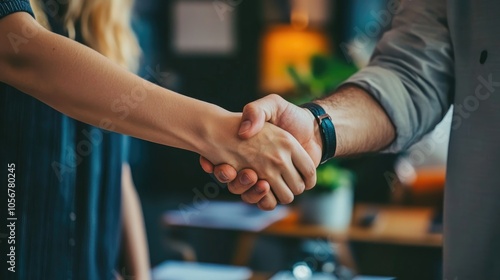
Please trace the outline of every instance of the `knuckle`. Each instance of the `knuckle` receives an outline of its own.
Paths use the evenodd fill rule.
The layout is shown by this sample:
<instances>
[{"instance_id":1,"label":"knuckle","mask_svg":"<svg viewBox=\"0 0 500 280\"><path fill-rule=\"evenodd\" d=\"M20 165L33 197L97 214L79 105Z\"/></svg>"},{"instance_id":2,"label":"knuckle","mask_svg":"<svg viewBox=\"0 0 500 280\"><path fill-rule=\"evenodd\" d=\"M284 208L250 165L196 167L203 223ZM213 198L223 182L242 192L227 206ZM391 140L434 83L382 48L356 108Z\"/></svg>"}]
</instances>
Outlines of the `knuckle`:
<instances>
[{"instance_id":1,"label":"knuckle","mask_svg":"<svg viewBox=\"0 0 500 280\"><path fill-rule=\"evenodd\" d=\"M308 180L304 180L304 191L307 190L311 189L314 186L315 182L314 180L310 179Z\"/></svg>"},{"instance_id":2,"label":"knuckle","mask_svg":"<svg viewBox=\"0 0 500 280\"><path fill-rule=\"evenodd\" d=\"M290 138L292 136L285 134L284 137L284 142L283 140L281 144L287 151L291 151L292 154L296 147Z\"/></svg>"},{"instance_id":3,"label":"knuckle","mask_svg":"<svg viewBox=\"0 0 500 280\"><path fill-rule=\"evenodd\" d=\"M279 95L274 93L271 94L270 95L269 93L268 98L274 101L279 101L283 98Z\"/></svg>"},{"instance_id":4,"label":"knuckle","mask_svg":"<svg viewBox=\"0 0 500 280\"><path fill-rule=\"evenodd\" d=\"M289 194L285 195L282 199L281 197L280 202L282 204L289 204L293 202L294 198L295 197L291 194Z\"/></svg>"},{"instance_id":5,"label":"knuckle","mask_svg":"<svg viewBox=\"0 0 500 280\"><path fill-rule=\"evenodd\" d=\"M272 158L271 160L273 165L274 166L280 170L286 169L287 165L286 161L285 160L283 156L277 155L277 156Z\"/></svg>"},{"instance_id":6,"label":"knuckle","mask_svg":"<svg viewBox=\"0 0 500 280\"><path fill-rule=\"evenodd\" d=\"M267 211L274 210L276 208L276 204L266 201L262 201L257 204L259 208L259 209Z\"/></svg>"},{"instance_id":7,"label":"knuckle","mask_svg":"<svg viewBox=\"0 0 500 280\"><path fill-rule=\"evenodd\" d=\"M255 202L252 201L250 197L244 194L242 194L241 197L242 201L243 201L250 204L254 204Z\"/></svg>"},{"instance_id":8,"label":"knuckle","mask_svg":"<svg viewBox=\"0 0 500 280\"><path fill-rule=\"evenodd\" d=\"M314 187L316 183L316 170L314 169L307 169L304 175L303 173L304 178L305 176L305 180L307 183L305 187L306 190L308 190Z\"/></svg>"},{"instance_id":9,"label":"knuckle","mask_svg":"<svg viewBox=\"0 0 500 280\"><path fill-rule=\"evenodd\" d=\"M252 193L246 192L241 195L242 200L248 203L253 204L257 203L259 201L259 197L251 194Z\"/></svg>"},{"instance_id":10,"label":"knuckle","mask_svg":"<svg viewBox=\"0 0 500 280\"><path fill-rule=\"evenodd\" d=\"M303 183L299 183L293 191L294 196L295 195L299 195L302 194L305 190L305 184Z\"/></svg>"},{"instance_id":11,"label":"knuckle","mask_svg":"<svg viewBox=\"0 0 500 280\"><path fill-rule=\"evenodd\" d=\"M242 194L241 190L236 184L236 183L231 182L227 184L228 188L228 189L231 193L239 195L240 194Z\"/></svg>"},{"instance_id":12,"label":"knuckle","mask_svg":"<svg viewBox=\"0 0 500 280\"><path fill-rule=\"evenodd\" d=\"M282 132L282 139L283 145L289 145L287 146L291 147L293 146L295 142L295 138L289 133L288 132L284 132L283 134Z\"/></svg>"},{"instance_id":13,"label":"knuckle","mask_svg":"<svg viewBox=\"0 0 500 280\"><path fill-rule=\"evenodd\" d=\"M257 204L260 209L265 210L273 210L277 206L277 202L274 196L275 195L269 194L271 195L265 195Z\"/></svg>"},{"instance_id":14,"label":"knuckle","mask_svg":"<svg viewBox=\"0 0 500 280\"><path fill-rule=\"evenodd\" d=\"M257 108L256 107L256 106L253 101L252 103L249 103L244 106L243 111L247 113L251 113L255 112Z\"/></svg>"},{"instance_id":15,"label":"knuckle","mask_svg":"<svg viewBox=\"0 0 500 280\"><path fill-rule=\"evenodd\" d=\"M281 143L282 146L288 151L292 154L295 154L300 155L303 148L301 147L299 143L294 136L289 133L285 131L285 133L283 133L283 137Z\"/></svg>"},{"instance_id":16,"label":"knuckle","mask_svg":"<svg viewBox=\"0 0 500 280\"><path fill-rule=\"evenodd\" d=\"M311 179L310 184L307 184L305 188L305 190L309 190L315 187L317 181L316 180L316 176L315 176Z\"/></svg>"},{"instance_id":17,"label":"knuckle","mask_svg":"<svg viewBox=\"0 0 500 280\"><path fill-rule=\"evenodd\" d=\"M312 167L307 168L305 171L304 177L305 176L307 178L313 178L315 181L316 173L316 168L315 168L311 166Z\"/></svg>"}]
</instances>

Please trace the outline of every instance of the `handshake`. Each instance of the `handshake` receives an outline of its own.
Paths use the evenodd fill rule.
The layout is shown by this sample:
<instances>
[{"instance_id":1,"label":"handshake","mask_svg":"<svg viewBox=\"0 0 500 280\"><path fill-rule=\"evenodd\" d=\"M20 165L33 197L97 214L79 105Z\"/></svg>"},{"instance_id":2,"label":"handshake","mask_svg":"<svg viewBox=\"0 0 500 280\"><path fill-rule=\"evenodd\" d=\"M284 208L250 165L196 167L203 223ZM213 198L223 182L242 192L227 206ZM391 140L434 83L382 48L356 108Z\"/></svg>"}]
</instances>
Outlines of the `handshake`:
<instances>
[{"instance_id":1,"label":"handshake","mask_svg":"<svg viewBox=\"0 0 500 280\"><path fill-rule=\"evenodd\" d=\"M311 189L316 183L316 168L319 164L322 156L322 141L319 126L311 112L306 109L293 105L277 95L270 95L245 106L242 115L238 115L238 136L240 140L237 145L237 153L244 158L247 165L232 164L224 160L217 162L208 159L203 154L200 158L200 163L204 171L208 173L213 173L220 182L227 183L230 191L235 194L241 195L243 201L257 205L264 210L273 210L278 203L287 204L292 202L295 195L299 195L305 190ZM224 145L231 145L232 141L226 138ZM220 152L225 149L221 147L215 151L209 151L213 153ZM239 168L238 172L235 168Z\"/></svg>"}]
</instances>

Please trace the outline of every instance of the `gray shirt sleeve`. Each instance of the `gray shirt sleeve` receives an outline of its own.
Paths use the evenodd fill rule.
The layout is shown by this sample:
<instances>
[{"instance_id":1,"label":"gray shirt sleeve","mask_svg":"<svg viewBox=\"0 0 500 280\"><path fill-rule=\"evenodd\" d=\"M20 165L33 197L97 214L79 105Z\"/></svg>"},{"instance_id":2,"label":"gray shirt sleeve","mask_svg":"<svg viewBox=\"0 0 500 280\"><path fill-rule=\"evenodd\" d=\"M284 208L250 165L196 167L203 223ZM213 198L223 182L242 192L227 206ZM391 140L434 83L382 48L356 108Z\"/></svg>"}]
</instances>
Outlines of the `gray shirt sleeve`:
<instances>
[{"instance_id":1,"label":"gray shirt sleeve","mask_svg":"<svg viewBox=\"0 0 500 280\"><path fill-rule=\"evenodd\" d=\"M368 66L350 77L344 84L349 83L357 85L369 92L381 105L386 111L396 128L397 138L385 151L394 152L404 150L417 141L433 128L445 115L450 105L454 79L454 70L453 54L447 22L446 13L446 1L440 0L432 0L410 1L403 0L393 19L391 29L386 32L378 43Z\"/></svg>"}]
</instances>

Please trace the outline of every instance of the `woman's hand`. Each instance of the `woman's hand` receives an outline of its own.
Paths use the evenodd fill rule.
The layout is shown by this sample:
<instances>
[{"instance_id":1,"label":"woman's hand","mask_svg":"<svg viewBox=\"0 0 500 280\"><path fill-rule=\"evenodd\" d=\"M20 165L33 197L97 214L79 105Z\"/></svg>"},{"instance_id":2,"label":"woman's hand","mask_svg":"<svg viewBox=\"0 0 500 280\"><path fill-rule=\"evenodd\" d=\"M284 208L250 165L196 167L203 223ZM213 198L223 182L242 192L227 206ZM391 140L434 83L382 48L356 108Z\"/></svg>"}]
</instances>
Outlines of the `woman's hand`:
<instances>
[{"instance_id":1,"label":"woman's hand","mask_svg":"<svg viewBox=\"0 0 500 280\"><path fill-rule=\"evenodd\" d=\"M312 114L307 110L294 105L288 102L281 97L276 95L269 95L245 106L241 122L246 122L252 124L249 126L240 126L239 137L243 139L251 137L256 133L264 126L267 121L291 133L308 153L317 167L321 157L322 146L321 137L319 133L319 128ZM276 203L273 203L272 193L269 193L269 184L264 180L258 180L257 174L253 170L249 169L239 170L237 174L235 169L229 165L225 164L215 166L209 161L201 157L199 162L206 173L213 173L220 182L228 183L228 188L232 193L241 195L242 200L252 204L257 203L260 208L266 210L271 210L276 207ZM313 185L306 189L313 188Z\"/></svg>"},{"instance_id":2,"label":"woman's hand","mask_svg":"<svg viewBox=\"0 0 500 280\"><path fill-rule=\"evenodd\" d=\"M274 194L280 203L287 204L293 201L294 195L301 194L304 190L313 187L316 181L315 165L313 161L296 139L287 132L267 122L260 132L246 140L241 140L237 133L241 119L241 114L231 113L223 113L211 121L207 119L206 138L206 144L201 155L214 164L226 163L238 170L249 168L255 171L260 179L265 180L269 183ZM265 199L275 200L270 193ZM273 200L267 203L273 204Z\"/></svg>"},{"instance_id":3,"label":"woman's hand","mask_svg":"<svg viewBox=\"0 0 500 280\"><path fill-rule=\"evenodd\" d=\"M137 77L93 50L69 39L55 34L43 28L28 13L16 13L1 19L0 31L0 61L0 80L36 98L64 114L81 121L104 129L129 135L160 144L192 151L202 155L215 164L228 163L239 170L245 168L251 168L256 171L259 177L268 181L281 203L290 203L293 199L293 193L301 193L304 188L312 186L315 180L315 170L312 161L296 140L286 132L269 124L264 125L262 132L246 140L239 139L238 131L241 115L229 113L217 106L172 92ZM8 40L8 34L23 34L30 29L29 43L24 43L14 48Z\"/></svg>"}]
</instances>

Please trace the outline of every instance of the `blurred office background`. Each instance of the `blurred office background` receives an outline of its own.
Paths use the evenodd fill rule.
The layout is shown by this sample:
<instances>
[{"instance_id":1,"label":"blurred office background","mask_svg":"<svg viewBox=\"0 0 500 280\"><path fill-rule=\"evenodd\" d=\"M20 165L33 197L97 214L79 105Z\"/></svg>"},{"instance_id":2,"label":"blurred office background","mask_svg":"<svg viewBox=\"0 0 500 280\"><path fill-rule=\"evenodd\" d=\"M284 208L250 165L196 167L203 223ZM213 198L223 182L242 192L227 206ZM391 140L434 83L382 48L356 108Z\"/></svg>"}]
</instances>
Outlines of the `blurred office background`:
<instances>
[{"instance_id":1,"label":"blurred office background","mask_svg":"<svg viewBox=\"0 0 500 280\"><path fill-rule=\"evenodd\" d=\"M292 268L303 260L317 270L334 270L333 266L345 266L362 274L395 276L399 279L440 279L441 239L441 208L446 152L447 130L445 122L442 129L426 138L422 144L403 154L380 154L337 160L323 167L319 175L322 186L298 198L270 228L247 230L216 227L217 221L207 221L202 225L189 223L219 201L239 201L239 197L232 195L200 169L198 155L134 139L131 147L130 158L134 178L142 203L145 218L152 268L168 260L187 260L209 263L242 265L265 275ZM277 93L294 102L301 102L331 92L336 85L367 62L376 42L390 25L391 19L398 11L399 2L390 0L350 0L144 0L136 2L133 25L144 51L140 75L163 86L186 95L220 105L228 110L241 111L245 104L270 93ZM189 213L183 226L164 218L171 212ZM234 212L245 222L245 215L252 216L255 212Z\"/></svg>"}]
</instances>

